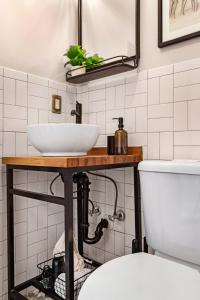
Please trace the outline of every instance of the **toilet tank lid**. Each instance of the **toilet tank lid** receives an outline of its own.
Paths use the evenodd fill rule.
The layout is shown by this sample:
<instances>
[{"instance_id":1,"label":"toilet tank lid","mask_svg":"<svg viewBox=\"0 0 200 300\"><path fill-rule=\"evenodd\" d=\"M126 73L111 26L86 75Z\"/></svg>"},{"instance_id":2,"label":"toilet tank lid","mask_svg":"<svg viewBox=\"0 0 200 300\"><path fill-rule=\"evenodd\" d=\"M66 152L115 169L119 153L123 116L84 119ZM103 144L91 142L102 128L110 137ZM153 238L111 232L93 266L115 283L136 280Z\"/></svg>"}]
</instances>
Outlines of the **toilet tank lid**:
<instances>
[{"instance_id":1,"label":"toilet tank lid","mask_svg":"<svg viewBox=\"0 0 200 300\"><path fill-rule=\"evenodd\" d=\"M170 173L183 174L200 175L200 161L196 160L174 160L170 161L154 160L148 160L140 162L138 167L139 171L150 172Z\"/></svg>"}]
</instances>

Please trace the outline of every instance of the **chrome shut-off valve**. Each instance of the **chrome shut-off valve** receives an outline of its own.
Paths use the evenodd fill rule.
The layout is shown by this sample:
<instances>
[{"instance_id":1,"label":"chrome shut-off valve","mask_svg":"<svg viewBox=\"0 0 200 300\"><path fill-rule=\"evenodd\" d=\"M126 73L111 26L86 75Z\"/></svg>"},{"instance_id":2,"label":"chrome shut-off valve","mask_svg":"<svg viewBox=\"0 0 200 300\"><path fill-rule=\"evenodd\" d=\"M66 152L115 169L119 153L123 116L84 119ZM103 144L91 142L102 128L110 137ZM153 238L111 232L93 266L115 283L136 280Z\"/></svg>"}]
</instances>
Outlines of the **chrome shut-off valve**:
<instances>
[{"instance_id":1,"label":"chrome shut-off valve","mask_svg":"<svg viewBox=\"0 0 200 300\"><path fill-rule=\"evenodd\" d=\"M92 217L94 215L100 216L101 214L101 208L98 206L94 206L93 208L88 210L89 215Z\"/></svg>"},{"instance_id":2,"label":"chrome shut-off valve","mask_svg":"<svg viewBox=\"0 0 200 300\"><path fill-rule=\"evenodd\" d=\"M113 222L116 220L121 221L119 222L125 221L125 213L122 209L118 209L120 210L116 211L116 214L112 215L108 215L108 219Z\"/></svg>"}]
</instances>

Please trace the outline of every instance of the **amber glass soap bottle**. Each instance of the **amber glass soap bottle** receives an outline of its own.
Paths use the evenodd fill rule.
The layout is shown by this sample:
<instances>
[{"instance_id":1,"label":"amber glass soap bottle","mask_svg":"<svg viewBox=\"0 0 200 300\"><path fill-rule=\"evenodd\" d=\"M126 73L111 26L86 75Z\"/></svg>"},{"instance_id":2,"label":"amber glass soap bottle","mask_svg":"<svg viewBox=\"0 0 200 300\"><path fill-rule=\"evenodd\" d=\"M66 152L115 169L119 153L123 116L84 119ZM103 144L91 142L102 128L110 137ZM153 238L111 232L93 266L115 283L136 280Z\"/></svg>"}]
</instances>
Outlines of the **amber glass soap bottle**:
<instances>
[{"instance_id":1,"label":"amber glass soap bottle","mask_svg":"<svg viewBox=\"0 0 200 300\"><path fill-rule=\"evenodd\" d=\"M123 119L122 117L118 118L114 118L112 119L117 119L119 123L118 124L118 130L115 131L115 154L118 155L124 155L128 154L128 135L127 131L122 128L124 128Z\"/></svg>"}]
</instances>

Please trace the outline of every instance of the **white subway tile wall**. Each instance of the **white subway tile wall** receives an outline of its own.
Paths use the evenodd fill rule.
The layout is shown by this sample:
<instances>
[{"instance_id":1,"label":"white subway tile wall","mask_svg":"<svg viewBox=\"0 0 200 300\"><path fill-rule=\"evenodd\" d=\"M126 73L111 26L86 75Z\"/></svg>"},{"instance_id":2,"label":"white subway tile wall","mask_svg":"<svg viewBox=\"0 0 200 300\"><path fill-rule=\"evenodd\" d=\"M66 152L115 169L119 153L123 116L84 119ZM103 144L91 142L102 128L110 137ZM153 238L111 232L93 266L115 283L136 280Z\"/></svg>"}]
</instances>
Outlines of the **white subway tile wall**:
<instances>
[{"instance_id":1,"label":"white subway tile wall","mask_svg":"<svg viewBox=\"0 0 200 300\"><path fill-rule=\"evenodd\" d=\"M80 101L83 105L83 122L99 124L101 130L101 134L97 143L98 146L106 146L106 136L114 133L117 127L117 122L112 120L113 117L124 117L125 127L129 134L129 146L143 146L144 159L200 159L200 58L172 65L165 66L147 71L135 71L75 87L29 74L5 68L0 68L0 147L1 155L7 156L24 155L36 155L40 154L28 143L26 131L28 124L47 122L73 122L74 118L70 116L71 109L75 107L75 100ZM57 205L45 204L34 200L15 197L15 237L16 283L36 275L36 264L52 255L52 250L63 229L63 209ZM101 262L105 262L118 256L131 253L131 244L135 234L134 217L134 199L133 172L132 168L100 171L116 180L119 191L118 208L122 208L126 214L125 222L109 222L109 229L105 231L104 238L94 246L85 246L85 251L87 255ZM1 165L0 188L0 299L6 299L7 284L6 215L6 190L5 167ZM115 193L113 185L105 179L90 175L91 183L91 199L100 206L102 213L100 217L90 217L90 233L93 234L96 225L103 216L112 215ZM20 188L40 191L45 193L49 193L49 183L54 175L38 172L15 172L15 185ZM62 115L51 114L51 94L59 94L63 97ZM62 195L63 191L62 183L58 181L53 188L57 195ZM76 229L76 203L75 206L74 224Z\"/></svg>"},{"instance_id":2,"label":"white subway tile wall","mask_svg":"<svg viewBox=\"0 0 200 300\"><path fill-rule=\"evenodd\" d=\"M98 141L98 146L106 146L106 136L114 133L117 128L117 123L111 119L114 117L124 117L125 128L128 132L129 146L143 146L144 156L145 159L161 159L166 160L179 159L200 159L200 75L200 59L197 59L172 65L163 66L158 68L140 72L134 71L102 80L87 84L82 85L77 88L77 98L83 103L89 107L86 119L91 123L99 124L101 128L101 135ZM109 175L116 180L120 194L118 207L124 209L126 213L126 219L124 223L116 222L110 222L109 229L105 235L104 241L96 245L92 251L90 247L86 247L86 252L93 257L98 259L98 248L104 251L104 257L101 251L101 258L105 261L112 259L117 256L130 253L132 240L134 236L134 214L133 169L124 170L106 171L105 174ZM91 197L102 209L103 213L108 214L113 214L114 189L112 185L106 180L91 177L92 183L92 188ZM96 220L92 217L91 221L94 225Z\"/></svg>"},{"instance_id":3,"label":"white subway tile wall","mask_svg":"<svg viewBox=\"0 0 200 300\"><path fill-rule=\"evenodd\" d=\"M56 82L30 74L5 68L0 68L0 146L1 156L22 156L35 154L39 154L29 143L27 137L27 125L36 123L57 122L73 122L75 118L71 118L70 113L71 109L75 108L76 94L76 89L62 83ZM42 261L52 254L52 249L63 228L63 210L56 206L53 211L50 205L30 199L26 199L22 197L15 197L15 260L16 270L15 275L17 284L37 274L37 263ZM7 227L6 216L6 190L5 167L1 165L0 188L0 299L7 299L7 266L6 231ZM34 190L46 193L49 192L49 185L52 175L36 172L15 172L14 183L18 188ZM62 115L53 115L51 112L51 94L57 94L62 96ZM54 186L59 190L63 188L59 182Z\"/></svg>"}]
</instances>

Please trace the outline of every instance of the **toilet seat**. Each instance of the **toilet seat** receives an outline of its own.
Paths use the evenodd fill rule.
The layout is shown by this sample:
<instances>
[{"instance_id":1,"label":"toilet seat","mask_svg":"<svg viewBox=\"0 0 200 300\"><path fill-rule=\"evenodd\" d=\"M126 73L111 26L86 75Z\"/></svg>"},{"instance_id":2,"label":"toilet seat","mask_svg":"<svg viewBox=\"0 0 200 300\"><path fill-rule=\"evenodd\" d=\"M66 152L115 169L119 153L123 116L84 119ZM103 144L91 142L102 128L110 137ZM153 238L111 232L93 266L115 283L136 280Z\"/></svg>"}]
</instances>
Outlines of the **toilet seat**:
<instances>
[{"instance_id":1,"label":"toilet seat","mask_svg":"<svg viewBox=\"0 0 200 300\"><path fill-rule=\"evenodd\" d=\"M197 270L186 266L157 256L144 253L138 253L121 257L104 264L100 267L87 279L80 292L78 300L189 300L200 300L200 272Z\"/></svg>"}]
</instances>

